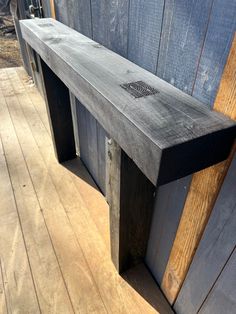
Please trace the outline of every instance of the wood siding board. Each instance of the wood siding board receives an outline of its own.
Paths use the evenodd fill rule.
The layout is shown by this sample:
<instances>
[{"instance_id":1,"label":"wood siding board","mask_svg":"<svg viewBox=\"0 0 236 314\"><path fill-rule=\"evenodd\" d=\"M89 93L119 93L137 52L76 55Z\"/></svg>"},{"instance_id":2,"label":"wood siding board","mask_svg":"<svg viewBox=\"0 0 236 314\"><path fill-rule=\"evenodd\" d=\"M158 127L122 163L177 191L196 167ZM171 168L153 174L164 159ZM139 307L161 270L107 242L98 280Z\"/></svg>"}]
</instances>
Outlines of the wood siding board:
<instances>
[{"instance_id":1,"label":"wood siding board","mask_svg":"<svg viewBox=\"0 0 236 314\"><path fill-rule=\"evenodd\" d=\"M92 38L92 25L91 12L91 8L90 1L86 0L75 0L77 1L73 1L73 5L71 5L71 17L73 20L73 28L78 31L84 35L89 37Z\"/></svg>"},{"instance_id":2,"label":"wood siding board","mask_svg":"<svg viewBox=\"0 0 236 314\"><path fill-rule=\"evenodd\" d=\"M156 71L158 54L159 50L159 45L161 33L163 10L164 4L164 0L130 0L129 13L128 41L128 59L149 71L155 73Z\"/></svg>"},{"instance_id":3,"label":"wood siding board","mask_svg":"<svg viewBox=\"0 0 236 314\"><path fill-rule=\"evenodd\" d=\"M66 24L68 27L70 24L70 17L68 15L68 1L66 0L54 0L55 12L56 19L64 24Z\"/></svg>"},{"instance_id":4,"label":"wood siding board","mask_svg":"<svg viewBox=\"0 0 236 314\"><path fill-rule=\"evenodd\" d=\"M203 49L201 56L198 70L195 84L193 92L193 96L197 98L201 101L212 106L214 102L220 81L231 45L233 36L236 30L236 1L228 0L221 1L219 0L215 0L213 4L211 15L207 32Z\"/></svg>"},{"instance_id":5,"label":"wood siding board","mask_svg":"<svg viewBox=\"0 0 236 314\"><path fill-rule=\"evenodd\" d=\"M161 80L154 75L83 36L52 19L36 20L21 21L24 35L33 46L65 84L80 100L112 137L120 144L122 148L138 166L153 184L163 184L187 175L194 171L200 170L202 165L206 167L226 158L235 135L235 122L215 112L209 110L195 99ZM155 88L160 92L154 95L137 99L132 98L120 85L139 78ZM180 158L175 159L180 163L175 163L175 167L166 167L173 164L173 160L180 152L184 159L188 161L184 168ZM209 142L217 141L222 146L220 151L218 145L209 146ZM207 152L206 156L198 153L202 149ZM162 156L165 163L160 168L160 163ZM158 177L159 169L164 170L160 172L162 176ZM50 27L50 34L46 29ZM138 141L137 145L130 145Z\"/></svg>"},{"instance_id":6,"label":"wood siding board","mask_svg":"<svg viewBox=\"0 0 236 314\"><path fill-rule=\"evenodd\" d=\"M157 75L187 93L191 94L197 69L199 57L201 51L205 36L212 4L212 0L203 0L199 1L191 0L179 0L181 1L166 0L164 14L160 48L158 62Z\"/></svg>"},{"instance_id":7,"label":"wood siding board","mask_svg":"<svg viewBox=\"0 0 236 314\"><path fill-rule=\"evenodd\" d=\"M150 234L146 257L146 262L149 268L151 269L154 276L158 283L161 284L170 253L175 237L184 204L188 191L191 180L191 175L162 186L157 189L156 194L153 217Z\"/></svg>"},{"instance_id":8,"label":"wood siding board","mask_svg":"<svg viewBox=\"0 0 236 314\"><path fill-rule=\"evenodd\" d=\"M225 264L228 258L235 246L236 232L236 196L235 192L236 182L236 156L235 156L218 197L211 216L193 260L190 268L174 306L176 312L180 314L184 313L193 314L198 312L205 298L211 289ZM214 310L212 313L216 313Z\"/></svg>"},{"instance_id":9,"label":"wood siding board","mask_svg":"<svg viewBox=\"0 0 236 314\"><path fill-rule=\"evenodd\" d=\"M103 193L105 195L105 139L104 141L106 135L105 131L87 109L76 99L77 105L77 122L79 133L80 157L83 162L92 176L94 180Z\"/></svg>"},{"instance_id":10,"label":"wood siding board","mask_svg":"<svg viewBox=\"0 0 236 314\"><path fill-rule=\"evenodd\" d=\"M233 252L222 273L218 279L211 292L207 298L203 306L199 312L199 314L212 314L210 313L219 314L223 313L226 314L231 314L235 312L236 304L236 283L235 276L236 254L236 248Z\"/></svg>"},{"instance_id":11,"label":"wood siding board","mask_svg":"<svg viewBox=\"0 0 236 314\"><path fill-rule=\"evenodd\" d=\"M129 0L119 0L115 1L103 0L91 0L92 10L93 35L93 39L108 48L125 57L127 56L128 30L128 16Z\"/></svg>"}]
</instances>

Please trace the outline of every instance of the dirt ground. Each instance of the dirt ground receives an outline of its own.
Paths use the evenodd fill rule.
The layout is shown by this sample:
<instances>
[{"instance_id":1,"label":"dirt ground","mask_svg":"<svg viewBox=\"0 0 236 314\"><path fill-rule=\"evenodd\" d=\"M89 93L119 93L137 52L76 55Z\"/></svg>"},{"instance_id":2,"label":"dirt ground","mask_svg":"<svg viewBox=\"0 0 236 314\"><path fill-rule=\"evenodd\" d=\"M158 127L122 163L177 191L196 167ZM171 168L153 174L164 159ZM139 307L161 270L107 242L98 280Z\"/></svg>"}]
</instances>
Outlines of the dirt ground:
<instances>
[{"instance_id":1,"label":"dirt ground","mask_svg":"<svg viewBox=\"0 0 236 314\"><path fill-rule=\"evenodd\" d=\"M2 24L1 23L0 28L0 68L14 67L23 65L22 64L21 57L20 55L18 42L16 36L14 32L6 33L6 30L4 26L4 30ZM11 26L12 25L8 26L11 27Z\"/></svg>"}]
</instances>

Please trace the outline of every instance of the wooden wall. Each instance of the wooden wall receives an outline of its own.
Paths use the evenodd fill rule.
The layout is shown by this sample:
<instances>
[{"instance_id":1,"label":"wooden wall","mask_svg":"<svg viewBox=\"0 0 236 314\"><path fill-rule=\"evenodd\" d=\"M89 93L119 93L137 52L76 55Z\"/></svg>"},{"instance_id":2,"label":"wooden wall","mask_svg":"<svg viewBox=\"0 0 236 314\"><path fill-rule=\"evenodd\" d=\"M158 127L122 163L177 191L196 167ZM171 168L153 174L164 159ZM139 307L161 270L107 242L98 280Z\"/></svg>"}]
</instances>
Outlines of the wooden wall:
<instances>
[{"instance_id":1,"label":"wooden wall","mask_svg":"<svg viewBox=\"0 0 236 314\"><path fill-rule=\"evenodd\" d=\"M56 18L63 23L75 29L121 55L162 78L185 92L194 96L208 106L213 106L217 91L225 64L228 56L236 26L236 0L143 0L119 0L115 1L105 0L55 0L55 8ZM190 176L160 187L157 191L154 214L146 258L146 262L157 281L161 285L174 241L191 180ZM228 266L222 271L223 264L219 264L213 267L208 284L201 293L200 285L204 279L204 275L200 279L198 287L189 288L189 283L198 276L199 271L208 272L205 261L208 256L204 255L208 237L205 232L206 244L203 239L194 260L196 264L200 263L204 270L197 270L193 263L175 304L178 313L195 313L201 308L202 313L223 313L215 310L208 311L208 308L215 309L214 299L221 293L222 283L217 284L214 276L218 274L224 283L227 278L229 270L232 266L230 261L236 258L231 246L226 255L230 260ZM79 137L81 157L101 189L105 194L105 132L82 105L76 101L76 107L79 129ZM220 229L224 222L225 217L234 211L230 208L225 208L221 201L228 198L230 203L234 201L227 191L231 181L233 168L231 168L218 199L206 231L210 234L216 219ZM190 293L192 299L195 292L198 297L194 305L189 301ZM47 2L46 16L51 15L49 1ZM219 218L223 207L226 216ZM187 311L183 306L188 300ZM207 300L203 299L210 291ZM212 274L217 267L218 273Z\"/></svg>"}]
</instances>

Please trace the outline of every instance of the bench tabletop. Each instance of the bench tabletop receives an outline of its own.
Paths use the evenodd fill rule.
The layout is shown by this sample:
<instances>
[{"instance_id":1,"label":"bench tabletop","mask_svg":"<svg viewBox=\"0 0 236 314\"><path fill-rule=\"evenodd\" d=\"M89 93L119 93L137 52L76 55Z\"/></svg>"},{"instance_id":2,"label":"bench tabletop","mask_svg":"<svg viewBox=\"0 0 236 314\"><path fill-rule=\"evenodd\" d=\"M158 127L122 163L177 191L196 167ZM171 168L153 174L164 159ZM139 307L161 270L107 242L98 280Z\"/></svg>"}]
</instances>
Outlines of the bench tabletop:
<instances>
[{"instance_id":1,"label":"bench tabletop","mask_svg":"<svg viewBox=\"0 0 236 314\"><path fill-rule=\"evenodd\" d=\"M234 121L219 113L210 110L207 106L133 63L92 40L53 19L33 19L20 21L23 37L26 41L90 112L110 135L137 165L153 184L158 185L163 184L187 175L223 160L227 157L236 134L236 125Z\"/></svg>"}]
</instances>

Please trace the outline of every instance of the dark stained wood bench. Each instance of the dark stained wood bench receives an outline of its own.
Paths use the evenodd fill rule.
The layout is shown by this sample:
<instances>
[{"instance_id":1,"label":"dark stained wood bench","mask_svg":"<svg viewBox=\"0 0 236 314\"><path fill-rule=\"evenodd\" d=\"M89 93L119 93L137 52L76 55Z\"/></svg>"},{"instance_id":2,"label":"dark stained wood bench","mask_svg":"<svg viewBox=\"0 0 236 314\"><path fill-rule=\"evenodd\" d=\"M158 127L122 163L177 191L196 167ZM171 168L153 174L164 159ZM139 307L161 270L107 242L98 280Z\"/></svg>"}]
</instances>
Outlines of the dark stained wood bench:
<instances>
[{"instance_id":1,"label":"dark stained wood bench","mask_svg":"<svg viewBox=\"0 0 236 314\"><path fill-rule=\"evenodd\" d=\"M53 19L36 19L20 21L23 37L28 44L37 52L41 59L41 69L44 82L53 140L56 154L60 163L76 157L69 93L71 91L99 122L111 137L107 142L107 193L110 205L111 216L111 242L112 258L118 270L121 271L137 263L144 257L148 238L153 206L155 187L169 182L205 168L226 159L236 135L236 126L235 122L216 112L211 111L203 104L152 74L88 38Z\"/></svg>"}]
</instances>

